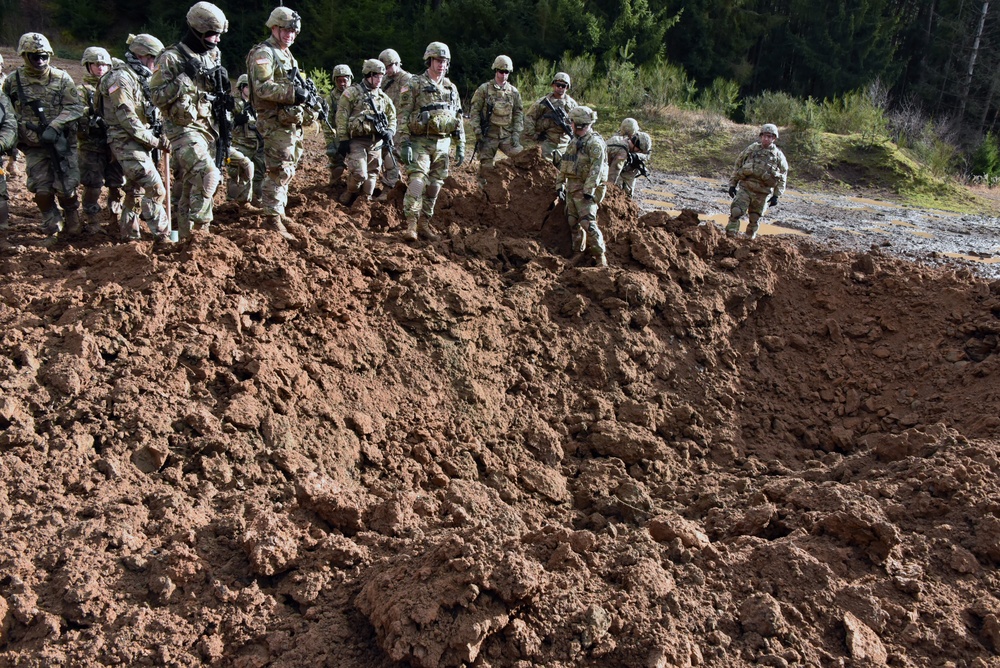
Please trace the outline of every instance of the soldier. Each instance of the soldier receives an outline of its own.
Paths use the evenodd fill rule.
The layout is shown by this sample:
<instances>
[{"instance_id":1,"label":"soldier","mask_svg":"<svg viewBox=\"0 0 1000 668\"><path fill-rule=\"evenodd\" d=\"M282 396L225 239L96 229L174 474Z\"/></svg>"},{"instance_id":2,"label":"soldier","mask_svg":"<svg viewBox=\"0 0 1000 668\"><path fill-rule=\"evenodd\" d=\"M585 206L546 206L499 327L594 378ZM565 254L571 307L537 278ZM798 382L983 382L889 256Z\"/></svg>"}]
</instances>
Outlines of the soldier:
<instances>
[{"instance_id":1,"label":"soldier","mask_svg":"<svg viewBox=\"0 0 1000 668\"><path fill-rule=\"evenodd\" d=\"M172 166L178 185L176 213L179 237L188 237L193 229L208 230L213 219L213 198L222 178L214 153L219 137L219 126L213 113L212 100L223 88L227 94L230 87L218 47L222 34L228 31L228 22L221 9L209 2L199 1L188 10L186 19L189 30L180 42L164 49L157 58L149 83L152 100L162 113L164 120L164 132L169 141Z\"/></svg>"},{"instance_id":2,"label":"soldier","mask_svg":"<svg viewBox=\"0 0 1000 668\"><path fill-rule=\"evenodd\" d=\"M330 179L330 186L332 187L340 183L346 168L344 155L339 152L340 142L335 129L324 123L323 130L327 146L326 153L329 159ZM338 106L342 95L352 83L353 74L349 66L345 64L340 64L334 67L333 74L334 85L329 98L330 116L335 119L338 111Z\"/></svg>"},{"instance_id":3,"label":"soldier","mask_svg":"<svg viewBox=\"0 0 1000 668\"><path fill-rule=\"evenodd\" d=\"M388 48L380 52L379 59L386 67L386 73L382 82L382 90L388 94L392 101L395 109L399 109L401 89L409 80L412 75L402 69L400 56L395 50ZM394 145L390 147L384 143L383 148L383 164L384 168L383 179L383 191L377 199L385 199L387 191L393 189L400 179L400 170L399 165L400 159L398 146Z\"/></svg>"},{"instance_id":4,"label":"soldier","mask_svg":"<svg viewBox=\"0 0 1000 668\"><path fill-rule=\"evenodd\" d=\"M46 238L42 245L52 245L63 228L63 217L65 213L65 235L72 236L83 231L76 190L80 180L77 152L76 122L83 116L84 108L75 84L69 74L48 64L53 51L46 37L38 33L26 33L19 39L18 52L25 61L4 82L3 89L11 99L18 119L19 147L26 155L26 184L42 214Z\"/></svg>"},{"instance_id":5,"label":"soldier","mask_svg":"<svg viewBox=\"0 0 1000 668\"><path fill-rule=\"evenodd\" d=\"M768 123L762 126L759 133L759 141L751 144L738 156L733 174L729 182L729 195L733 198L729 221L726 227L727 236L736 237L739 233L740 218L744 215L748 215L749 223L745 234L750 240L757 237L759 221L769 206L777 206L779 196L783 194L787 183L788 163L783 153L775 144L779 133L776 125Z\"/></svg>"},{"instance_id":6,"label":"soldier","mask_svg":"<svg viewBox=\"0 0 1000 668\"><path fill-rule=\"evenodd\" d=\"M232 161L229 166L229 186L228 197L242 204L248 202L255 206L259 206L261 201L262 183L265 171L263 138L257 127L256 111L249 100L249 82L247 74L241 74L237 83L238 96L235 103L234 116L233 144L232 149L251 162L249 176Z\"/></svg>"},{"instance_id":7,"label":"soldier","mask_svg":"<svg viewBox=\"0 0 1000 668\"><path fill-rule=\"evenodd\" d=\"M433 242L439 238L430 225L435 204L442 185L449 172L451 138L456 139L456 167L463 163L465 152L465 137L460 98L456 87L445 75L449 67L451 58L448 46L440 42L430 42L424 53L426 73L414 75L401 89L400 106L398 113L397 134L400 139L400 155L407 171L408 187L402 203L407 226L402 236L405 240L416 241L419 235Z\"/></svg>"},{"instance_id":8,"label":"soldier","mask_svg":"<svg viewBox=\"0 0 1000 668\"><path fill-rule=\"evenodd\" d=\"M4 154L14 149L18 136L18 123L13 106L6 94L0 90L0 154ZM5 230L9 228L9 195L4 171L0 168L0 230Z\"/></svg>"},{"instance_id":9,"label":"soldier","mask_svg":"<svg viewBox=\"0 0 1000 668\"><path fill-rule=\"evenodd\" d=\"M279 7L272 11L266 24L272 34L267 40L251 49L247 57L251 103L258 112L258 128L263 136L266 173L262 187L262 206L267 222L289 241L296 239L285 228L285 214L289 185L303 152L303 124L310 113L304 104L308 98L308 91L294 81L293 76L298 70L297 62L289 50L301 28L301 17L289 8Z\"/></svg>"},{"instance_id":10,"label":"soldier","mask_svg":"<svg viewBox=\"0 0 1000 668\"><path fill-rule=\"evenodd\" d=\"M608 173L607 151L605 142L591 127L597 119L597 113L585 106L579 106L569 111L574 137L567 146L565 154L556 160L560 173L557 184L560 199L565 198L567 219L572 232L574 255L570 262L573 266L580 263L586 257L585 251L594 258L597 266L607 267L606 250L603 236L597 224L598 206L604 198Z\"/></svg>"},{"instance_id":11,"label":"soldier","mask_svg":"<svg viewBox=\"0 0 1000 668\"><path fill-rule=\"evenodd\" d=\"M361 81L353 85L344 92L339 102L336 118L337 136L341 138L340 153L347 153L346 162L348 177L347 188L338 200L347 206L360 194L371 201L382 162L383 144L392 145L396 124L396 113L391 98L380 88L386 67L380 60L370 59L363 62Z\"/></svg>"},{"instance_id":12,"label":"soldier","mask_svg":"<svg viewBox=\"0 0 1000 668\"><path fill-rule=\"evenodd\" d=\"M167 194L152 153L156 150L169 152L170 142L162 130L158 109L152 104L148 82L152 74L151 68L165 47L160 40L149 34L128 36L125 62L120 62L101 80L99 89L103 116L107 123L108 143L125 176L125 198L119 221L119 234L122 241L141 239L139 220L144 221L158 242L168 242L170 238L170 225L164 207Z\"/></svg>"},{"instance_id":13,"label":"soldier","mask_svg":"<svg viewBox=\"0 0 1000 668\"><path fill-rule=\"evenodd\" d=\"M571 133L566 115L579 104L567 93L570 87L570 76L563 72L558 72L553 79L551 93L533 103L525 115L524 133L530 140L542 142L542 157L551 160L554 151L563 151L569 142ZM567 126L560 124L561 119Z\"/></svg>"},{"instance_id":14,"label":"soldier","mask_svg":"<svg viewBox=\"0 0 1000 668\"><path fill-rule=\"evenodd\" d=\"M473 95L470 112L470 122L476 137L476 149L480 158L479 175L479 182L482 187L486 186L488 176L494 171L495 157L498 150L502 150L506 156L514 156L523 150L520 139L524 124L524 114L520 92L507 81L512 71L512 60L504 55L500 55L493 61L494 79L481 85Z\"/></svg>"},{"instance_id":15,"label":"soldier","mask_svg":"<svg viewBox=\"0 0 1000 668\"><path fill-rule=\"evenodd\" d=\"M81 182L83 186L82 200L83 210L87 221L85 232L89 234L98 234L103 232L99 215L101 211L99 200L103 186L108 188L107 204L115 220L121 216L124 178L121 165L115 160L107 140L107 124L98 100L98 88L101 78L112 68L112 59L107 50L101 47L91 46L84 50L81 62L86 71L79 93L85 105L85 113L77 128Z\"/></svg>"},{"instance_id":16,"label":"soldier","mask_svg":"<svg viewBox=\"0 0 1000 668\"><path fill-rule=\"evenodd\" d=\"M646 133L641 131L637 121L632 118L626 118L622 122L618 133L609 138L607 143L609 166L609 181L619 186L627 193L630 198L634 198L634 184L639 175L646 170L646 165L651 153L652 145L651 137Z\"/></svg>"}]
</instances>

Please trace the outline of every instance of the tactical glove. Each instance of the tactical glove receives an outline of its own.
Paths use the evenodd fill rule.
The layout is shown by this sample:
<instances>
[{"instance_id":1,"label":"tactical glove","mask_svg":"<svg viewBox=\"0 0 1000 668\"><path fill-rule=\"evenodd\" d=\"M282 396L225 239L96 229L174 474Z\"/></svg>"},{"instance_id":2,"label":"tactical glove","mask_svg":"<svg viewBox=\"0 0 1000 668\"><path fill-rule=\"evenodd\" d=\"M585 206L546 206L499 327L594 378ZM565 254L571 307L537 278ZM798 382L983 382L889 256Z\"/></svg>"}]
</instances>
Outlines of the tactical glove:
<instances>
[{"instance_id":1,"label":"tactical glove","mask_svg":"<svg viewBox=\"0 0 1000 668\"><path fill-rule=\"evenodd\" d=\"M456 168L462 165L464 161L465 153L465 147L464 143L458 143L456 150Z\"/></svg>"},{"instance_id":2,"label":"tactical glove","mask_svg":"<svg viewBox=\"0 0 1000 668\"><path fill-rule=\"evenodd\" d=\"M394 132L391 130L386 130L381 136L382 141L391 147L393 144L394 136Z\"/></svg>"},{"instance_id":3,"label":"tactical glove","mask_svg":"<svg viewBox=\"0 0 1000 668\"><path fill-rule=\"evenodd\" d=\"M774 194L768 201L769 206L776 206L778 203L778 195Z\"/></svg>"},{"instance_id":4,"label":"tactical glove","mask_svg":"<svg viewBox=\"0 0 1000 668\"><path fill-rule=\"evenodd\" d=\"M731 198L735 197L737 192L737 188L734 186L730 186L728 193Z\"/></svg>"},{"instance_id":5,"label":"tactical glove","mask_svg":"<svg viewBox=\"0 0 1000 668\"><path fill-rule=\"evenodd\" d=\"M51 126L46 127L42 134L40 138L43 143L53 144L58 141L60 134L58 130L50 125Z\"/></svg>"},{"instance_id":6,"label":"tactical glove","mask_svg":"<svg viewBox=\"0 0 1000 668\"><path fill-rule=\"evenodd\" d=\"M414 160L414 156L412 146L409 141L404 141L400 147L399 151L401 160L406 164L411 164Z\"/></svg>"},{"instance_id":7,"label":"tactical glove","mask_svg":"<svg viewBox=\"0 0 1000 668\"><path fill-rule=\"evenodd\" d=\"M303 88L297 85L294 89L294 104L297 105L303 104L308 98L308 92Z\"/></svg>"},{"instance_id":8,"label":"tactical glove","mask_svg":"<svg viewBox=\"0 0 1000 668\"><path fill-rule=\"evenodd\" d=\"M165 152L170 152L170 143L168 138L164 135L160 137L159 136L156 148Z\"/></svg>"},{"instance_id":9,"label":"tactical glove","mask_svg":"<svg viewBox=\"0 0 1000 668\"><path fill-rule=\"evenodd\" d=\"M241 127L246 125L249 121L249 116L246 112L242 112L235 115L233 119L233 123L234 127Z\"/></svg>"}]
</instances>

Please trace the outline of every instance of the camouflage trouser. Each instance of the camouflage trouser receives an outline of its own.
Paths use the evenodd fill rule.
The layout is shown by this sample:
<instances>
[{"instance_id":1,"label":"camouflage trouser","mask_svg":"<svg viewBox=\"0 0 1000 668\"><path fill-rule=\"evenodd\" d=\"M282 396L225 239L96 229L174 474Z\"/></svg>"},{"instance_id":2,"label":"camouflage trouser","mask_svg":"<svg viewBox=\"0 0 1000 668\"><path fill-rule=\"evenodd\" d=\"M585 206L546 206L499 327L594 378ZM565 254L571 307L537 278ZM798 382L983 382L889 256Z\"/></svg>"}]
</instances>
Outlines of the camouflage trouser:
<instances>
[{"instance_id":1,"label":"camouflage trouser","mask_svg":"<svg viewBox=\"0 0 1000 668\"><path fill-rule=\"evenodd\" d=\"M227 187L227 199L243 204L249 203L252 199L254 182L256 174L255 167L252 157L247 155L242 148L232 145L229 151L229 159L227 167L228 180Z\"/></svg>"},{"instance_id":2,"label":"camouflage trouser","mask_svg":"<svg viewBox=\"0 0 1000 668\"><path fill-rule=\"evenodd\" d=\"M383 144L382 153L382 158L384 167L383 176L383 185L386 190L392 189L399 182L401 177L400 170L400 158L398 150L395 146L391 149L385 144Z\"/></svg>"},{"instance_id":3,"label":"camouflage trouser","mask_svg":"<svg viewBox=\"0 0 1000 668\"><path fill-rule=\"evenodd\" d=\"M44 228L47 233L53 234L61 228L62 214L55 204L56 198L64 210L73 211L79 208L76 190L80 182L80 175L75 138L70 143L70 152L59 162L66 169L62 175L56 173L55 162L52 148L48 146L22 148L26 162L26 189L35 195L35 200L43 216Z\"/></svg>"},{"instance_id":4,"label":"camouflage trouser","mask_svg":"<svg viewBox=\"0 0 1000 668\"><path fill-rule=\"evenodd\" d=\"M543 158L552 161L554 152L558 150L560 154L564 154L569 144L570 136L561 133L556 140L551 133L547 133L540 142Z\"/></svg>"},{"instance_id":5,"label":"camouflage trouser","mask_svg":"<svg viewBox=\"0 0 1000 668\"><path fill-rule=\"evenodd\" d=\"M432 218L436 201L442 185L449 173L451 138L413 137L411 143L414 160L405 166L408 178L408 186L403 201L404 215L407 221L417 220L422 212L427 219Z\"/></svg>"},{"instance_id":6,"label":"camouflage trouser","mask_svg":"<svg viewBox=\"0 0 1000 668\"><path fill-rule=\"evenodd\" d=\"M480 183L484 185L489 177L495 172L495 161L497 152L501 151L508 157L516 155L524 150L520 144L515 146L511 141L509 137L502 139L498 137L487 137L481 140L478 151L478 156L480 161L478 175Z\"/></svg>"},{"instance_id":7,"label":"camouflage trouser","mask_svg":"<svg viewBox=\"0 0 1000 668\"><path fill-rule=\"evenodd\" d=\"M347 177L347 191L351 193L360 191L369 198L373 193L382 163L382 147L381 142L375 142L370 138L355 138L350 141L350 149L346 159Z\"/></svg>"},{"instance_id":8,"label":"camouflage trouser","mask_svg":"<svg viewBox=\"0 0 1000 668\"><path fill-rule=\"evenodd\" d=\"M287 126L279 124L276 119L262 116L258 118L257 127L264 138L264 157L266 173L262 185L261 205L266 215L284 215L288 197L288 188L303 152L303 130L301 126Z\"/></svg>"},{"instance_id":9,"label":"camouflage trouser","mask_svg":"<svg viewBox=\"0 0 1000 668\"><path fill-rule=\"evenodd\" d=\"M207 137L200 131L181 128L179 132L170 137L171 161L179 190L176 201L176 215L178 233L181 238L189 236L193 229L208 229L213 219L213 198L222 178L220 170L215 166L214 146L210 144Z\"/></svg>"},{"instance_id":10,"label":"camouflage trouser","mask_svg":"<svg viewBox=\"0 0 1000 668\"><path fill-rule=\"evenodd\" d=\"M606 248L603 235L597 224L598 205L602 202L606 193L606 188L603 184L597 188L592 199L585 199L583 195L583 181L568 180L567 185L566 212L567 220L571 230L574 253L586 251L593 255L597 256L606 252Z\"/></svg>"},{"instance_id":11,"label":"camouflage trouser","mask_svg":"<svg viewBox=\"0 0 1000 668\"><path fill-rule=\"evenodd\" d=\"M739 222L742 216L747 215L749 220L747 234L751 235L757 231L760 219L764 214L768 207L767 201L771 194L770 190L763 192L754 192L740 187L731 204L731 209L729 221L726 227L726 231L739 232Z\"/></svg>"},{"instance_id":12,"label":"camouflage trouser","mask_svg":"<svg viewBox=\"0 0 1000 668\"><path fill-rule=\"evenodd\" d=\"M79 164L83 189L82 201L84 213L91 218L99 214L101 210L99 202L101 191L104 186L108 186L108 203L110 208L117 209L122 197L121 189L125 181L121 165L115 160L109 145L104 145L103 150L93 150L81 147L79 151Z\"/></svg>"},{"instance_id":13,"label":"camouflage trouser","mask_svg":"<svg viewBox=\"0 0 1000 668\"><path fill-rule=\"evenodd\" d=\"M131 141L121 144L116 142L111 145L115 157L125 176L125 195L119 223L120 234L123 240L138 239L140 235L140 220L144 221L153 234L159 236L169 235L170 229L170 222L167 218L164 205L167 194L163 182L149 150L137 142Z\"/></svg>"},{"instance_id":14,"label":"camouflage trouser","mask_svg":"<svg viewBox=\"0 0 1000 668\"><path fill-rule=\"evenodd\" d=\"M241 142L236 142L232 145L245 156L251 159L254 169L252 181L252 191L250 202L256 205L260 204L263 180L266 172L264 161L263 145L256 142L252 144L245 144Z\"/></svg>"},{"instance_id":15,"label":"camouflage trouser","mask_svg":"<svg viewBox=\"0 0 1000 668\"><path fill-rule=\"evenodd\" d=\"M0 201L9 201L9 196L5 173L0 173Z\"/></svg>"}]
</instances>

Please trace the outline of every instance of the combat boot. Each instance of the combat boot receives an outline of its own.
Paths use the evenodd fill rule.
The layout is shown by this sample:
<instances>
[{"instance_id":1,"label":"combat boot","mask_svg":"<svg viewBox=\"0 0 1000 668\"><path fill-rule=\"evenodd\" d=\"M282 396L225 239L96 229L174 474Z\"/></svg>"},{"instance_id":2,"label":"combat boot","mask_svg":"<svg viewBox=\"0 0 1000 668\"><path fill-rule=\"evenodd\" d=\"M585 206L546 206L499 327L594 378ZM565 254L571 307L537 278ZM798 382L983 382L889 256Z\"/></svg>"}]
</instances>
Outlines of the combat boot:
<instances>
[{"instance_id":1,"label":"combat boot","mask_svg":"<svg viewBox=\"0 0 1000 668\"><path fill-rule=\"evenodd\" d=\"M296 237L289 232L284 224L280 215L269 215L265 220L267 225L275 230L284 238L289 241L296 241Z\"/></svg>"},{"instance_id":2,"label":"combat boot","mask_svg":"<svg viewBox=\"0 0 1000 668\"><path fill-rule=\"evenodd\" d=\"M440 235L437 234L430 225L429 220L423 219L417 222L417 231L420 236L432 242L436 242L440 239Z\"/></svg>"},{"instance_id":3,"label":"combat boot","mask_svg":"<svg viewBox=\"0 0 1000 668\"><path fill-rule=\"evenodd\" d=\"M65 210L65 226L63 232L66 237L74 237L80 235L83 230L83 225L79 210L78 208L74 209Z\"/></svg>"},{"instance_id":4,"label":"combat boot","mask_svg":"<svg viewBox=\"0 0 1000 668\"><path fill-rule=\"evenodd\" d=\"M350 207L359 193L359 191L354 191L346 190L338 197L338 201L345 206Z\"/></svg>"},{"instance_id":5,"label":"combat boot","mask_svg":"<svg viewBox=\"0 0 1000 668\"><path fill-rule=\"evenodd\" d=\"M418 241L418 225L416 219L407 219L407 227L405 231L401 233L402 238L407 241Z\"/></svg>"},{"instance_id":6,"label":"combat boot","mask_svg":"<svg viewBox=\"0 0 1000 668\"><path fill-rule=\"evenodd\" d=\"M5 230L9 229L9 204L8 200L0 200L0 230Z\"/></svg>"},{"instance_id":7,"label":"combat boot","mask_svg":"<svg viewBox=\"0 0 1000 668\"><path fill-rule=\"evenodd\" d=\"M600 267L607 267L608 265L606 254L602 252L595 258L595 266Z\"/></svg>"},{"instance_id":8,"label":"combat boot","mask_svg":"<svg viewBox=\"0 0 1000 668\"><path fill-rule=\"evenodd\" d=\"M746 231L746 236L748 240L753 240L757 238L759 229L759 225L755 224L749 224Z\"/></svg>"}]
</instances>

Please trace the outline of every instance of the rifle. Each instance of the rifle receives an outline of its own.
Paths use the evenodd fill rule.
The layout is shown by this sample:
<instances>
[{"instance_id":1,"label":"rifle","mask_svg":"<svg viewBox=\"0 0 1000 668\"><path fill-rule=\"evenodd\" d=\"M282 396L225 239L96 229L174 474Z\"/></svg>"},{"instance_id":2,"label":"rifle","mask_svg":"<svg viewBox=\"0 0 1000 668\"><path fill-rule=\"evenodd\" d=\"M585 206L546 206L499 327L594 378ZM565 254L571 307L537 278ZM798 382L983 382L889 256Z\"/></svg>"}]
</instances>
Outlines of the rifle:
<instances>
[{"instance_id":1,"label":"rifle","mask_svg":"<svg viewBox=\"0 0 1000 668\"><path fill-rule=\"evenodd\" d=\"M15 72L18 92L18 98L21 105L30 108L38 119L38 123L25 122L25 127L33 132L41 139L41 135L50 124L50 121L46 119L44 108L40 100L29 100L25 94L19 72ZM68 140L64 132L59 132L57 140L49 146L52 154L53 168L56 176L62 181L65 177L68 165L64 163L69 152L69 145Z\"/></svg>"},{"instance_id":2,"label":"rifle","mask_svg":"<svg viewBox=\"0 0 1000 668\"><path fill-rule=\"evenodd\" d=\"M257 111L247 99L244 103L243 112L233 118L234 127L241 127L248 124L251 118L254 122L253 131L261 147L264 142L264 138L256 126L257 118Z\"/></svg>"},{"instance_id":3,"label":"rifle","mask_svg":"<svg viewBox=\"0 0 1000 668\"><path fill-rule=\"evenodd\" d=\"M624 170L635 170L642 176L648 178L648 168L645 159L635 152L629 152L624 165Z\"/></svg>"},{"instance_id":4,"label":"rifle","mask_svg":"<svg viewBox=\"0 0 1000 668\"><path fill-rule=\"evenodd\" d=\"M95 104L94 94L88 88L87 93L88 114L87 135L90 139L99 140L106 140L107 136L107 124L102 115L102 104Z\"/></svg>"},{"instance_id":5,"label":"rifle","mask_svg":"<svg viewBox=\"0 0 1000 668\"><path fill-rule=\"evenodd\" d=\"M570 119L563 108L556 108L548 97L543 97L540 103L542 106L550 110L549 113L544 114L543 117L548 117L555 121L565 134L572 137L573 133L573 128ZM537 139L542 139L544 133L541 133Z\"/></svg>"},{"instance_id":6,"label":"rifle","mask_svg":"<svg viewBox=\"0 0 1000 668\"><path fill-rule=\"evenodd\" d=\"M154 136L158 139L163 135L163 123L162 116L158 107L157 107L147 100L146 111L146 116L150 125L150 129ZM159 164L160 151L157 147L151 150L151 157L155 164Z\"/></svg>"},{"instance_id":7,"label":"rifle","mask_svg":"<svg viewBox=\"0 0 1000 668\"><path fill-rule=\"evenodd\" d=\"M370 115L366 115L366 119L372 122L375 132L386 145L389 149L388 153L394 167L398 169L398 166L393 155L392 150L394 147L394 131L389 126L388 118L384 111L379 111L375 106L373 100L373 96L370 92L365 97L367 103L372 112Z\"/></svg>"},{"instance_id":8,"label":"rifle","mask_svg":"<svg viewBox=\"0 0 1000 668\"><path fill-rule=\"evenodd\" d=\"M220 170L228 161L228 156L232 141L232 122L229 116L235 107L235 100L231 90L231 83L224 67L218 66L210 70L206 74L212 86L212 91L209 96L212 107L212 114L219 126L219 137L216 145L215 164Z\"/></svg>"},{"instance_id":9,"label":"rifle","mask_svg":"<svg viewBox=\"0 0 1000 668\"><path fill-rule=\"evenodd\" d=\"M472 156L472 159L474 159L485 142L488 133L490 129L492 115L495 103L494 99L490 99L485 106L483 113L480 114L481 126L480 139L476 142Z\"/></svg>"},{"instance_id":10,"label":"rifle","mask_svg":"<svg viewBox=\"0 0 1000 668\"><path fill-rule=\"evenodd\" d=\"M306 91L306 98L303 104L315 112L320 121L326 123L327 127L335 133L335 130L329 121L329 107L327 103L319 93L315 81L311 78L305 78L297 67L291 70L290 77L295 83Z\"/></svg>"}]
</instances>

